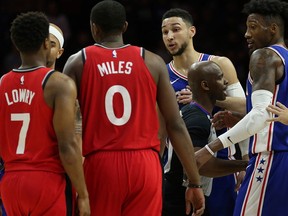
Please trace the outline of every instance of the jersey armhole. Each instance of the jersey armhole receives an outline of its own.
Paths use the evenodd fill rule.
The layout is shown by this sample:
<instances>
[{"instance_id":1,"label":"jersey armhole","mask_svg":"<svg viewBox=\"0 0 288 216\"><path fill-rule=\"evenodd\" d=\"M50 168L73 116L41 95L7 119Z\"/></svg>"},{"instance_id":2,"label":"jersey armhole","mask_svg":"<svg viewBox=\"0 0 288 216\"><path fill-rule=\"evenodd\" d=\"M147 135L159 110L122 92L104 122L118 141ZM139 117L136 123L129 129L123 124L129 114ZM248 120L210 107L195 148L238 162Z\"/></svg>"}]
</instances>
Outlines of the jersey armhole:
<instances>
[{"instance_id":1,"label":"jersey armhole","mask_svg":"<svg viewBox=\"0 0 288 216\"><path fill-rule=\"evenodd\" d=\"M140 51L141 53L140 54L145 61L145 50L142 46Z\"/></svg>"},{"instance_id":2,"label":"jersey armhole","mask_svg":"<svg viewBox=\"0 0 288 216\"><path fill-rule=\"evenodd\" d=\"M44 89L49 78L55 71L56 70L52 70L48 72L45 76L42 82L42 88L44 91Z\"/></svg>"}]
</instances>

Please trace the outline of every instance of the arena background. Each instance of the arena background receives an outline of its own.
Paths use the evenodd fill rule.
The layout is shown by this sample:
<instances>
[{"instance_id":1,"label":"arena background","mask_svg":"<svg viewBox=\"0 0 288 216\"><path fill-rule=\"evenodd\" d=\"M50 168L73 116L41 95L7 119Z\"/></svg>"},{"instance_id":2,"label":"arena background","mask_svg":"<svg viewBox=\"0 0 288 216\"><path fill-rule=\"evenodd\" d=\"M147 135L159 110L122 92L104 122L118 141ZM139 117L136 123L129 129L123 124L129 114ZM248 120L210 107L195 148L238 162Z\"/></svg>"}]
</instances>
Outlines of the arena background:
<instances>
[{"instance_id":1,"label":"arena background","mask_svg":"<svg viewBox=\"0 0 288 216\"><path fill-rule=\"evenodd\" d=\"M144 47L159 54L167 63L172 59L166 51L162 41L161 30L161 18L164 12L169 9L175 7L179 7L188 10L193 16L197 32L194 38L194 47L198 51L216 55L223 55L229 57L235 66L241 84L245 89L245 81L247 76L249 56L245 38L244 39L246 17L241 12L243 5L249 0L239 0L235 1L227 0L179 0L175 1L155 0L125 0L120 1L126 8L127 12L128 30L124 35L124 42ZM95 43L90 34L89 18L91 8L99 1L85 0L1 0L0 7L0 37L1 41L0 56L0 73L1 75L7 72L12 68L16 68L20 65L19 55L11 43L9 29L11 23L18 13L39 10L45 12L51 21L60 26L64 32L65 40L64 46L65 50L64 54L58 61L55 68L61 71L68 57L85 46Z\"/></svg>"}]
</instances>

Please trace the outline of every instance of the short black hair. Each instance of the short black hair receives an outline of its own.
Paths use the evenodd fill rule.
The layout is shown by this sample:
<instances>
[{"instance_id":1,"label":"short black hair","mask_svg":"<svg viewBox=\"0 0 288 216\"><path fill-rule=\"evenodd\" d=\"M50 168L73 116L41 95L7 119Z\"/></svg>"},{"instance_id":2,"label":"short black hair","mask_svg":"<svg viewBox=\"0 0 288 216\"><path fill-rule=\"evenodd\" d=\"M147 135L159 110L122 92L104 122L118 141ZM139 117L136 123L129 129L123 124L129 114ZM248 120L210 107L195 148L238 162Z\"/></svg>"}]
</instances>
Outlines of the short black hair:
<instances>
[{"instance_id":1,"label":"short black hair","mask_svg":"<svg viewBox=\"0 0 288 216\"><path fill-rule=\"evenodd\" d=\"M25 12L27 13L22 13L15 18L12 23L10 30L11 35L11 39L13 43L20 52L35 52L39 50L41 46L45 39L49 37L49 22L47 17L44 13L40 12Z\"/></svg>"},{"instance_id":2,"label":"short black hair","mask_svg":"<svg viewBox=\"0 0 288 216\"><path fill-rule=\"evenodd\" d=\"M90 20L101 28L102 31L106 33L111 33L123 31L122 30L126 20L126 14L125 7L120 3L116 1L112 0L105 0L98 3L92 8L90 16Z\"/></svg>"},{"instance_id":3,"label":"short black hair","mask_svg":"<svg viewBox=\"0 0 288 216\"><path fill-rule=\"evenodd\" d=\"M169 10L164 13L162 17L162 21L167 18L174 17L179 17L183 19L183 21L191 25L194 25L194 22L191 14L187 11L183 9L179 8L173 8Z\"/></svg>"},{"instance_id":4,"label":"short black hair","mask_svg":"<svg viewBox=\"0 0 288 216\"><path fill-rule=\"evenodd\" d=\"M251 0L251 1L245 4L242 11L244 14L249 15L253 13L258 14L266 18L266 21L270 20L271 21L276 22L278 26L279 25L282 30L283 35L285 29L287 32L288 18L288 3L278 0Z\"/></svg>"}]
</instances>

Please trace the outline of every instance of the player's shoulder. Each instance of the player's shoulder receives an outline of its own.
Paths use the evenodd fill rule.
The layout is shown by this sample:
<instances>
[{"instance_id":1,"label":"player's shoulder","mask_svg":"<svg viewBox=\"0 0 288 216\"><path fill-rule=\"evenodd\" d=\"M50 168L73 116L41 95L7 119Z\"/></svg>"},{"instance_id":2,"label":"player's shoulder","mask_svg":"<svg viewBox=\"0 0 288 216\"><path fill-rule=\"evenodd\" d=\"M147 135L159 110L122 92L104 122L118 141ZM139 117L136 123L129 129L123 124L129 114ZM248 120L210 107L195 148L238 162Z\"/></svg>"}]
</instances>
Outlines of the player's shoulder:
<instances>
[{"instance_id":1,"label":"player's shoulder","mask_svg":"<svg viewBox=\"0 0 288 216\"><path fill-rule=\"evenodd\" d=\"M48 88L63 89L67 89L75 88L75 84L74 82L69 76L58 71L55 71L49 78L47 81L47 86Z\"/></svg>"},{"instance_id":2,"label":"player's shoulder","mask_svg":"<svg viewBox=\"0 0 288 216\"><path fill-rule=\"evenodd\" d=\"M210 60L220 65L232 64L230 63L232 63L230 59L228 57L224 56L212 56L214 57Z\"/></svg>"}]
</instances>

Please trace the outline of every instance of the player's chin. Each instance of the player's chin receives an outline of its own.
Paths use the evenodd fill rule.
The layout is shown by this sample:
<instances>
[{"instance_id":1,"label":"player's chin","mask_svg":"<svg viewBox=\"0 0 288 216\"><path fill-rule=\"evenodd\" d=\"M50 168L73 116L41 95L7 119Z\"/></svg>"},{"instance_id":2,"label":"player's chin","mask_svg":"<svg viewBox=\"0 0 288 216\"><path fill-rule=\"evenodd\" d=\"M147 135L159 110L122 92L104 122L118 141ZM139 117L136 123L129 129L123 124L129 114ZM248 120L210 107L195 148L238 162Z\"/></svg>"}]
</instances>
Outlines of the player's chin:
<instances>
[{"instance_id":1,"label":"player's chin","mask_svg":"<svg viewBox=\"0 0 288 216\"><path fill-rule=\"evenodd\" d=\"M227 95L224 93L221 98L220 98L217 100L222 101L226 100Z\"/></svg>"}]
</instances>

